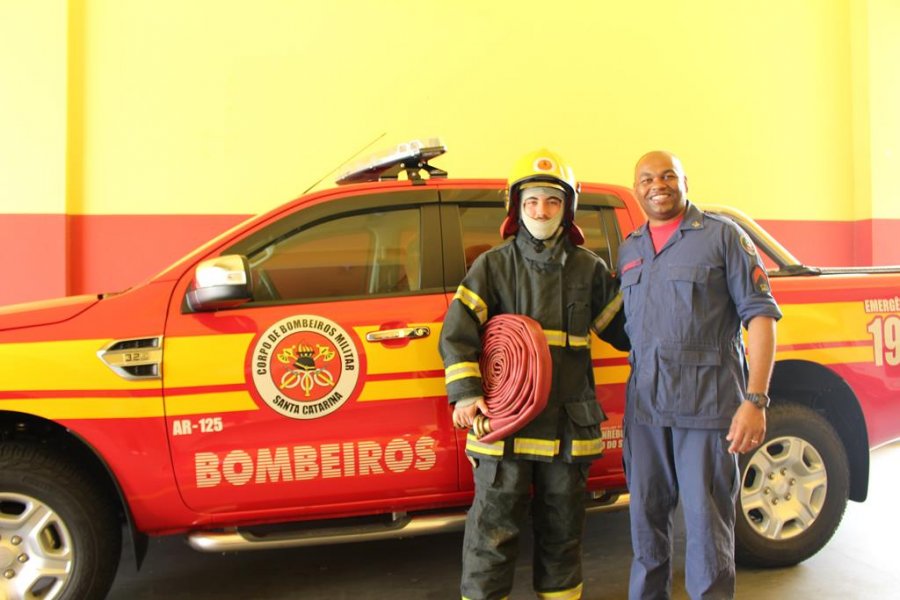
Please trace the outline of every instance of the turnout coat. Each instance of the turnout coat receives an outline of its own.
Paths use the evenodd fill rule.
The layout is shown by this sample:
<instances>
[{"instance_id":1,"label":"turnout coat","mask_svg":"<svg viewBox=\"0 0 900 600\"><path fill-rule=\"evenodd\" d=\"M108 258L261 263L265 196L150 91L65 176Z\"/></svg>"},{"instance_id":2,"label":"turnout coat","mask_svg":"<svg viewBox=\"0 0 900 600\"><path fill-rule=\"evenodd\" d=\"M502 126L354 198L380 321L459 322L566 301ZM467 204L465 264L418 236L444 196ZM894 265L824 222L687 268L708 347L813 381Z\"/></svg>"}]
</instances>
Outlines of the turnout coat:
<instances>
[{"instance_id":1,"label":"turnout coat","mask_svg":"<svg viewBox=\"0 0 900 600\"><path fill-rule=\"evenodd\" d=\"M478 257L457 290L444 321L439 347L444 362L448 397L451 403L483 395L479 359L481 352L480 329L492 316L507 313L525 315L539 322L547 339L552 360L552 384L546 408L526 426L508 438L489 444L481 443L470 430L466 450L469 455L482 459L513 457L541 461L589 462L601 455L603 448L599 425L606 418L597 401L591 356L591 330L621 349L627 349L620 308L621 300L617 285L604 261L591 251L572 244L565 234L549 247L531 237L524 227L515 236Z\"/></svg>"}]
</instances>

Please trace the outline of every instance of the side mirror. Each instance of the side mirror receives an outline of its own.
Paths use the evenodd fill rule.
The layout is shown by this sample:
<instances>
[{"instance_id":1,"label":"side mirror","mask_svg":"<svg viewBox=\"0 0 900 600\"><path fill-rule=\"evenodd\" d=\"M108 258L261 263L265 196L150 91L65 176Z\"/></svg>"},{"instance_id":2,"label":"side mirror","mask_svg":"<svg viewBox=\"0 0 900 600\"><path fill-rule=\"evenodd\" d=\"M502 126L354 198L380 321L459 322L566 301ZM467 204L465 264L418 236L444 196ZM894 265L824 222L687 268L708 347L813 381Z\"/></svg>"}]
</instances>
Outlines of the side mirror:
<instances>
[{"instance_id":1,"label":"side mirror","mask_svg":"<svg viewBox=\"0 0 900 600\"><path fill-rule=\"evenodd\" d=\"M212 311L236 307L252 299L252 291L250 285L250 268L246 257L239 255L223 255L200 263L195 269L194 276L186 297L188 308L193 312Z\"/></svg>"}]
</instances>

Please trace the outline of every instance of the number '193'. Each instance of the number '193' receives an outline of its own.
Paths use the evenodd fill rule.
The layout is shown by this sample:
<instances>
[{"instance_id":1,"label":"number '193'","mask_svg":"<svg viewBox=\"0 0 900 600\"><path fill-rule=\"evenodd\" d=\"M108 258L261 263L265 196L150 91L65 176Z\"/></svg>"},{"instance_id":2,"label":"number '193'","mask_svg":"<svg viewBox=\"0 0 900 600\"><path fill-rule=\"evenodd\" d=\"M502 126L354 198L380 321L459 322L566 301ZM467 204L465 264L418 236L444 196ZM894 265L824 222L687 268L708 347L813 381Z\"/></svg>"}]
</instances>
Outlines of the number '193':
<instances>
[{"instance_id":1,"label":"number '193'","mask_svg":"<svg viewBox=\"0 0 900 600\"><path fill-rule=\"evenodd\" d=\"M889 315L885 317L878 316L869 323L867 330L873 338L875 366L882 366L886 364L890 366L897 366L900 362L900 318L896 315Z\"/></svg>"}]
</instances>

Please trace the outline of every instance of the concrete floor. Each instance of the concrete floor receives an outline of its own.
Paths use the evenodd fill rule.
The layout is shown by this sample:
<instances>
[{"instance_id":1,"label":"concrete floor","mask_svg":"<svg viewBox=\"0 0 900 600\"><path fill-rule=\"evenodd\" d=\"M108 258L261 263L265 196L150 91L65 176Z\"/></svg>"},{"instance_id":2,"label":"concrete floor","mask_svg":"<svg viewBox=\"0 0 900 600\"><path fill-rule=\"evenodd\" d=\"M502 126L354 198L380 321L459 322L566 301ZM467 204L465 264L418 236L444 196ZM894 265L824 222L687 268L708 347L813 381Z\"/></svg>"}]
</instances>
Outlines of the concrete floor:
<instances>
[{"instance_id":1,"label":"concrete floor","mask_svg":"<svg viewBox=\"0 0 900 600\"><path fill-rule=\"evenodd\" d=\"M447 600L458 598L459 557L462 533L397 540L301 549L204 555L189 549L180 536L153 539L142 571L136 573L130 556L125 556L109 598L131 600L229 598L252 599L340 599L403 600L414 599ZM835 536L820 553L796 567L773 570L738 569L737 599L775 598L856 599L900 599L900 570L896 559L900 545L900 522L894 509L900 500L900 442L873 451L869 498L864 504L851 503ZM585 600L626 599L629 563L631 555L627 512L593 516L588 520L585 551ZM523 540L512 600L534 597L531 591L530 542ZM676 599L688 598L681 587L683 556L680 551L676 559Z\"/></svg>"}]
</instances>

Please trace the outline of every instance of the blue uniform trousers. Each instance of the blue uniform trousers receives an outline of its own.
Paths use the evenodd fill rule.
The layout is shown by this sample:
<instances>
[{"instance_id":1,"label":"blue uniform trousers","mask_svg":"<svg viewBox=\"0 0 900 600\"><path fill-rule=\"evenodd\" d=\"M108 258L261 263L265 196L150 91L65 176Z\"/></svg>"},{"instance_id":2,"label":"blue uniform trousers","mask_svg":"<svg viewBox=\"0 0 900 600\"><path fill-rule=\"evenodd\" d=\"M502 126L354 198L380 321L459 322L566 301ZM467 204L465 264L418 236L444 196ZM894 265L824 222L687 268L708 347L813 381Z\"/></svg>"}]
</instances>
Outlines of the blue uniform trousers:
<instances>
[{"instance_id":1,"label":"blue uniform trousers","mask_svg":"<svg viewBox=\"0 0 900 600\"><path fill-rule=\"evenodd\" d=\"M633 600L663 599L671 596L673 514L681 497L686 529L685 586L691 599L730 599L735 595L734 541L735 503L739 479L736 456L727 452L726 431L715 429L692 429L647 425L628 422L625 428L623 457L630 494L630 512L632 543L634 552L631 572L629 598Z\"/></svg>"}]
</instances>

